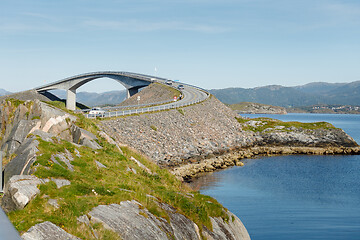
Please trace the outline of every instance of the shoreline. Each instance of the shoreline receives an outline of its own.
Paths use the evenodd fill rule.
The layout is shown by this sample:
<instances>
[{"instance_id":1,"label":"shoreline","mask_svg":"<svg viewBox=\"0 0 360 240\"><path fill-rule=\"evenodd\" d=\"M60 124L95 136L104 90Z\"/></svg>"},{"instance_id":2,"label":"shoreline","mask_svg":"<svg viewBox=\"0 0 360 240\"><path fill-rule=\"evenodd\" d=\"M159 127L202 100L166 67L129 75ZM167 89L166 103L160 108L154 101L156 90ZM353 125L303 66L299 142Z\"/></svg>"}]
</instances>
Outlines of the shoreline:
<instances>
[{"instance_id":1,"label":"shoreline","mask_svg":"<svg viewBox=\"0 0 360 240\"><path fill-rule=\"evenodd\" d=\"M244 166L243 159L249 159L258 157L286 155L360 155L360 147L301 147L275 146L264 147L258 146L256 147L251 147L238 149L215 157L204 159L196 163L190 163L169 169L171 173L184 182L190 182L201 175L234 166Z\"/></svg>"}]
</instances>

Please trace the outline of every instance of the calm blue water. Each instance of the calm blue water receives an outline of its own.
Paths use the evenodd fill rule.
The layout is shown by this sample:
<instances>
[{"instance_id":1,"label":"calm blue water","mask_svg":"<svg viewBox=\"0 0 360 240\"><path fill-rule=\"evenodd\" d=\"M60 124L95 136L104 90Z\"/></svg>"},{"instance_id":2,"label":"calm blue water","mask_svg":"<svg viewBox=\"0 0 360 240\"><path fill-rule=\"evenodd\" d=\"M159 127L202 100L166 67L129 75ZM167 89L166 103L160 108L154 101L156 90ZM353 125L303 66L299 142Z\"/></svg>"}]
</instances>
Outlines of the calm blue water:
<instances>
[{"instance_id":1,"label":"calm blue water","mask_svg":"<svg viewBox=\"0 0 360 240\"><path fill-rule=\"evenodd\" d=\"M200 179L201 192L215 198L242 220L253 240L270 239L360 239L360 156L303 156L295 155L291 156L268 157L245 160L245 166L232 168L217 172ZM289 114L287 115L261 115L268 117L276 118L285 121L301 121L305 122L322 121L330 122L336 126L342 128L359 143L360 139L360 115L302 114ZM260 115L247 115L252 118Z\"/></svg>"}]
</instances>

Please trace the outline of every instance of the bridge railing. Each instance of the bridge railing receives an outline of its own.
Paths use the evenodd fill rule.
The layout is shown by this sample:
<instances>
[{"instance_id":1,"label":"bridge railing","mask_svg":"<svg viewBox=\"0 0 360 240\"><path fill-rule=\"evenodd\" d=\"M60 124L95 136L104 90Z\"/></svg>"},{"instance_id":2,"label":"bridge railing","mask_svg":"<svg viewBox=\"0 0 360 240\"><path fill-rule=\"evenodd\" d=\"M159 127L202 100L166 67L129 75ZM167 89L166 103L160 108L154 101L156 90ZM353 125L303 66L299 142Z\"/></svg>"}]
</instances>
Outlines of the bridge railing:
<instances>
[{"instance_id":1,"label":"bridge railing","mask_svg":"<svg viewBox=\"0 0 360 240\"><path fill-rule=\"evenodd\" d=\"M169 103L174 100L169 100L161 101L152 103L148 103L132 105L123 106L105 107L100 107L104 110L111 110L111 111L130 108L135 108L151 106L165 104L165 103ZM75 110L74 112L80 113L81 112L88 112L92 109L82 109L80 110Z\"/></svg>"},{"instance_id":2,"label":"bridge railing","mask_svg":"<svg viewBox=\"0 0 360 240\"><path fill-rule=\"evenodd\" d=\"M174 109L181 107L185 107L194 104L201 102L207 99L208 95L207 94L206 98L202 98L194 101L182 103L181 102L162 105L151 107L137 109L133 109L125 110L121 111L107 112L103 114L85 114L85 117L90 118L94 118L98 117L105 118L122 116L136 114L151 112L161 111L165 110Z\"/></svg>"},{"instance_id":3,"label":"bridge railing","mask_svg":"<svg viewBox=\"0 0 360 240\"><path fill-rule=\"evenodd\" d=\"M57 84L70 80L86 77L90 77L94 75L103 75L101 76L106 77L109 75L116 75L128 77L146 81L151 82L158 80L163 81L167 80L164 78L149 75L134 73L130 72L126 72L106 71L99 71L97 72L92 72L83 74L79 74L74 76L62 79L49 84L46 84L36 88L34 89L39 90Z\"/></svg>"}]
</instances>

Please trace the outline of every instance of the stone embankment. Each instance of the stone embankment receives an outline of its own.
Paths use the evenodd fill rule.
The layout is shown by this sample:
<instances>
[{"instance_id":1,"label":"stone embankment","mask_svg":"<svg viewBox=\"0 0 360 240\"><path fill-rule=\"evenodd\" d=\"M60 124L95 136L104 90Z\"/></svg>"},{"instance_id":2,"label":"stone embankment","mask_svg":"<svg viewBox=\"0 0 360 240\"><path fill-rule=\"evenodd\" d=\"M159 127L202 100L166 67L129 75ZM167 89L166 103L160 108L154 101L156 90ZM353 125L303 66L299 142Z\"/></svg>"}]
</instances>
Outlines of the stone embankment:
<instances>
[{"instance_id":1,"label":"stone embankment","mask_svg":"<svg viewBox=\"0 0 360 240\"><path fill-rule=\"evenodd\" d=\"M199 104L180 109L150 114L145 114L109 120L105 120L100 123L100 127L118 142L132 147L147 155L161 166L171 168L176 175L187 180L199 173L213 171L217 169L240 164L239 160L259 155L286 154L359 154L359 149L356 142L342 130L332 127L305 129L301 127L294 127L276 126L254 131L268 122L254 121L236 121L239 115L229 109L215 98L212 97L206 101Z\"/></svg>"},{"instance_id":2,"label":"stone embankment","mask_svg":"<svg viewBox=\"0 0 360 240\"><path fill-rule=\"evenodd\" d=\"M148 156L158 164L162 166L171 167L203 159L211 155L219 155L227 151L236 146L241 147L252 145L256 140L256 136L252 133L242 131L242 126L235 119L238 115L215 98L210 96L210 99L198 104L183 108L148 114L143 114L108 120L101 121L99 127L118 142L130 146Z\"/></svg>"}]
</instances>

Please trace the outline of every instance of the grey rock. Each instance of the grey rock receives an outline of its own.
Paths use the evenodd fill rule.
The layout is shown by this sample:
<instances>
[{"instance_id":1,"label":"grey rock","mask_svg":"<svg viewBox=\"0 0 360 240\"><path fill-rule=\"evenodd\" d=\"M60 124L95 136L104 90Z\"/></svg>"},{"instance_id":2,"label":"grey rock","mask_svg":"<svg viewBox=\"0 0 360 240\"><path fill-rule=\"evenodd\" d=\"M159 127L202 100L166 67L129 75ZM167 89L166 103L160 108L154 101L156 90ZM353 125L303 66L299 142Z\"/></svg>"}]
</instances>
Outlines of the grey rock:
<instances>
[{"instance_id":1,"label":"grey rock","mask_svg":"<svg viewBox=\"0 0 360 240\"><path fill-rule=\"evenodd\" d=\"M56 183L54 184L56 184L58 189L64 186L70 185L71 183L70 181L65 179L61 179L51 178L52 181Z\"/></svg>"},{"instance_id":2,"label":"grey rock","mask_svg":"<svg viewBox=\"0 0 360 240\"><path fill-rule=\"evenodd\" d=\"M81 155L78 149L74 148L76 149L74 151L77 157L81 157Z\"/></svg>"},{"instance_id":3,"label":"grey rock","mask_svg":"<svg viewBox=\"0 0 360 240\"><path fill-rule=\"evenodd\" d=\"M56 199L49 199L48 202L48 204L52 206L57 209L59 208L58 200Z\"/></svg>"},{"instance_id":4,"label":"grey rock","mask_svg":"<svg viewBox=\"0 0 360 240\"><path fill-rule=\"evenodd\" d=\"M80 145L86 146L93 149L99 149L102 147L94 140L92 140L87 138L83 138L80 142Z\"/></svg>"},{"instance_id":5,"label":"grey rock","mask_svg":"<svg viewBox=\"0 0 360 240\"><path fill-rule=\"evenodd\" d=\"M83 223L87 225L90 225L90 221L87 215L83 215L77 218L77 220L78 222Z\"/></svg>"},{"instance_id":6,"label":"grey rock","mask_svg":"<svg viewBox=\"0 0 360 240\"><path fill-rule=\"evenodd\" d=\"M87 146L93 149L100 149L101 147L95 140L97 139L95 135L79 127L74 124L72 124L70 128L70 131L72 135L72 140L74 143L82 145Z\"/></svg>"},{"instance_id":7,"label":"grey rock","mask_svg":"<svg viewBox=\"0 0 360 240\"><path fill-rule=\"evenodd\" d=\"M162 225L158 219L145 209L139 209L140 204L135 201L124 201L119 204L101 205L95 208L88 214L91 218L91 222L96 223L102 223L104 227L113 231L119 234L122 239L136 240L137 239L168 239L167 234L161 230L160 226Z\"/></svg>"},{"instance_id":8,"label":"grey rock","mask_svg":"<svg viewBox=\"0 0 360 240\"><path fill-rule=\"evenodd\" d=\"M37 186L44 183L44 181L32 175L15 175L10 178L5 187L4 194L2 201L2 205L3 209L7 212L18 209L23 209L36 195L40 193L40 191Z\"/></svg>"},{"instance_id":9,"label":"grey rock","mask_svg":"<svg viewBox=\"0 0 360 240\"><path fill-rule=\"evenodd\" d=\"M122 239L201 239L201 237L198 226L192 221L176 211L176 209L169 205L164 203L158 203L160 207L164 209L168 214L170 220L169 222L162 218L155 216L137 202L133 201L124 201L119 204L101 205L94 208L89 214L91 223L102 223L104 227L118 233ZM224 222L221 218L210 218L214 229L213 233L204 226L203 235L208 237L208 239L223 239L246 240L250 239L249 235L240 220L232 213L228 212L230 218L229 223ZM78 221L86 222L86 217L81 217Z\"/></svg>"},{"instance_id":10,"label":"grey rock","mask_svg":"<svg viewBox=\"0 0 360 240\"><path fill-rule=\"evenodd\" d=\"M100 130L99 135L102 137L109 143L115 145L121 154L123 154L123 153L119 145L108 135L105 132L101 131Z\"/></svg>"},{"instance_id":11,"label":"grey rock","mask_svg":"<svg viewBox=\"0 0 360 240\"><path fill-rule=\"evenodd\" d=\"M203 233L205 237L209 240L250 240L250 237L246 229L240 220L233 214L229 212L228 211L229 220L227 224L222 218L216 217L218 218L210 218L212 224L213 230L212 232L210 231L205 227Z\"/></svg>"},{"instance_id":12,"label":"grey rock","mask_svg":"<svg viewBox=\"0 0 360 240\"><path fill-rule=\"evenodd\" d=\"M59 153L51 156L51 160L55 163L63 167L57 160L57 159L61 161L66 164L67 168L71 171L74 171L74 168L72 164L71 165L71 161L73 161L73 157L72 157L71 153L66 150L66 152L64 153Z\"/></svg>"},{"instance_id":13,"label":"grey rock","mask_svg":"<svg viewBox=\"0 0 360 240\"><path fill-rule=\"evenodd\" d=\"M56 136L50 133L45 132L37 129L38 130L35 130L32 132L31 133L36 136L38 136L43 140L49 142L53 142L53 139L52 138Z\"/></svg>"},{"instance_id":14,"label":"grey rock","mask_svg":"<svg viewBox=\"0 0 360 240\"><path fill-rule=\"evenodd\" d=\"M128 167L127 167L126 171L129 172L133 172L134 174L138 174L137 173L136 169L135 169Z\"/></svg>"},{"instance_id":15,"label":"grey rock","mask_svg":"<svg viewBox=\"0 0 360 240\"><path fill-rule=\"evenodd\" d=\"M127 192L135 193L136 192L131 190L120 188L119 189L119 190Z\"/></svg>"},{"instance_id":16,"label":"grey rock","mask_svg":"<svg viewBox=\"0 0 360 240\"><path fill-rule=\"evenodd\" d=\"M6 184L11 177L15 175L26 175L31 173L31 166L34 162L36 159L36 155L38 151L37 147L39 143L34 137L25 140L21 146L17 149L15 153L17 156L13 159L5 166L4 171L4 183Z\"/></svg>"},{"instance_id":17,"label":"grey rock","mask_svg":"<svg viewBox=\"0 0 360 240\"><path fill-rule=\"evenodd\" d=\"M354 147L357 145L355 141L341 129L307 129L297 128L291 127L292 132L283 131L280 129L275 130L271 132L264 132L258 133L258 137L257 141L258 145L283 146L289 146L320 147Z\"/></svg>"},{"instance_id":18,"label":"grey rock","mask_svg":"<svg viewBox=\"0 0 360 240\"><path fill-rule=\"evenodd\" d=\"M23 240L50 240L48 239L55 240L80 240L80 238L78 238L68 233L59 227L52 223L48 221L44 222L36 225L32 227L25 233L21 236Z\"/></svg>"},{"instance_id":19,"label":"grey rock","mask_svg":"<svg viewBox=\"0 0 360 240\"><path fill-rule=\"evenodd\" d=\"M26 120L20 120L12 129L12 130L4 145L2 146L2 150L6 152L10 155L10 154L14 153L17 149L22 143L24 141L28 134L35 124L35 122L34 121Z\"/></svg>"},{"instance_id":20,"label":"grey rock","mask_svg":"<svg viewBox=\"0 0 360 240\"><path fill-rule=\"evenodd\" d=\"M166 210L170 218L170 223L175 239L201 239L198 226L193 222L187 218L183 215L176 212L176 209L167 204L162 204L161 207L165 210Z\"/></svg>"},{"instance_id":21,"label":"grey rock","mask_svg":"<svg viewBox=\"0 0 360 240\"><path fill-rule=\"evenodd\" d=\"M101 169L102 168L107 168L105 165L95 160L95 162L97 166L97 167Z\"/></svg>"},{"instance_id":22,"label":"grey rock","mask_svg":"<svg viewBox=\"0 0 360 240\"><path fill-rule=\"evenodd\" d=\"M77 220L79 223L83 223L90 228L92 233L96 240L97 238L98 240L98 235L91 225L90 222L90 221L87 215L83 215L79 217L78 216Z\"/></svg>"},{"instance_id":23,"label":"grey rock","mask_svg":"<svg viewBox=\"0 0 360 240\"><path fill-rule=\"evenodd\" d=\"M131 155L130 160L134 161L137 165L145 171L150 174L153 174L151 170L149 169L139 161L133 157Z\"/></svg>"}]
</instances>

